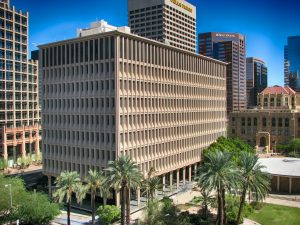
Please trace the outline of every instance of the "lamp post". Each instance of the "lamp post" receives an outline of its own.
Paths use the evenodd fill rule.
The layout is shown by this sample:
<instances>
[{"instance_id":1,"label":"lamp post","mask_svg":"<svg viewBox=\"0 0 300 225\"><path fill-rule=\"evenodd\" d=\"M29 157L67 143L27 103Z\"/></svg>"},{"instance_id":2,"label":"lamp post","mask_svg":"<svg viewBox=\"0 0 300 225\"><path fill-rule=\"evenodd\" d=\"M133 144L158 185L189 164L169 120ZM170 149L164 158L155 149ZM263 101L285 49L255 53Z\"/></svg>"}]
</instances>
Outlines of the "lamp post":
<instances>
[{"instance_id":1,"label":"lamp post","mask_svg":"<svg viewBox=\"0 0 300 225\"><path fill-rule=\"evenodd\" d=\"M9 187L10 197L10 205L12 209L12 197L11 184L7 184L6 183L5 188Z\"/></svg>"}]
</instances>

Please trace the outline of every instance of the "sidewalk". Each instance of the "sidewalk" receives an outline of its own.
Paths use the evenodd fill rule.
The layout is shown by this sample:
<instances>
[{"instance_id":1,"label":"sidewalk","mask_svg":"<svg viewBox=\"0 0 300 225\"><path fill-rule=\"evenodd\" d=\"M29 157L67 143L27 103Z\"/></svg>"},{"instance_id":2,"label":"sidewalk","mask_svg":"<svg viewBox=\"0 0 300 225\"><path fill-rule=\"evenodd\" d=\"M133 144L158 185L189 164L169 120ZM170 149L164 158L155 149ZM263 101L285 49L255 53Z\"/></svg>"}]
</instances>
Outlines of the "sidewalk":
<instances>
[{"instance_id":1,"label":"sidewalk","mask_svg":"<svg viewBox=\"0 0 300 225\"><path fill-rule=\"evenodd\" d=\"M286 206L300 208L300 202L298 201L285 199L281 199L270 197L269 197L265 199L265 202L268 203L273 204Z\"/></svg>"}]
</instances>

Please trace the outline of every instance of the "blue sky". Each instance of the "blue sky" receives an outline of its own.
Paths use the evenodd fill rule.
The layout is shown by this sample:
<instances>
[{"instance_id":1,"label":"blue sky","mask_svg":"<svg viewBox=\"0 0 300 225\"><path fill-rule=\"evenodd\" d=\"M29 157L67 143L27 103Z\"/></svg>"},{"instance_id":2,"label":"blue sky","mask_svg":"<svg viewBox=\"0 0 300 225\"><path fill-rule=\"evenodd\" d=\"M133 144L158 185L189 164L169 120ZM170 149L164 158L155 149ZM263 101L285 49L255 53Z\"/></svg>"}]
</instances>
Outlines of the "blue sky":
<instances>
[{"instance_id":1,"label":"blue sky","mask_svg":"<svg viewBox=\"0 0 300 225\"><path fill-rule=\"evenodd\" d=\"M263 59L267 64L269 71L269 75L268 82L269 86L277 84L283 85L283 48L287 40L287 36L300 35L300 0L188 0L197 7L197 33L202 32L214 31L225 32L238 32L246 35L246 49L248 57L257 57ZM36 45L71 38L76 36L76 28L87 28L90 22L97 20L103 19L107 20L110 24L117 26L122 26L127 24L127 0L51 0L11 0L11 2L18 9L25 11L29 11L30 15L29 46L30 50L36 49Z\"/></svg>"}]
</instances>

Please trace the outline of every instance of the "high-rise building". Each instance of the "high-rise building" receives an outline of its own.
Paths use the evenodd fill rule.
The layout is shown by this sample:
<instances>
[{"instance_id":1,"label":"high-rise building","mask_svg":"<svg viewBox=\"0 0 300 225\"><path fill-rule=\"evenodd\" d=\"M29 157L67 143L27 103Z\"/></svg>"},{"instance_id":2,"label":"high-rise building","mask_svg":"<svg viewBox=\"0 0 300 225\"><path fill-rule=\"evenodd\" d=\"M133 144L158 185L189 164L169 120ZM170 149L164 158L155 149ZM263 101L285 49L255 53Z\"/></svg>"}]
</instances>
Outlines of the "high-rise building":
<instances>
[{"instance_id":1,"label":"high-rise building","mask_svg":"<svg viewBox=\"0 0 300 225\"><path fill-rule=\"evenodd\" d=\"M261 61L263 60L256 58L250 57L246 59L246 74L247 94L247 107L250 108L257 106L257 97L258 93L262 92L267 86L268 82L267 80L268 76L268 71L264 61Z\"/></svg>"},{"instance_id":2,"label":"high-rise building","mask_svg":"<svg viewBox=\"0 0 300 225\"><path fill-rule=\"evenodd\" d=\"M227 68L227 74L226 78L227 88L227 112L229 112L244 109L247 107L246 86L246 59L245 40L245 36L240 34L234 33L222 33L211 32L207 33L203 33L199 34L199 53L203 55L217 59L228 63Z\"/></svg>"},{"instance_id":3,"label":"high-rise building","mask_svg":"<svg viewBox=\"0 0 300 225\"><path fill-rule=\"evenodd\" d=\"M299 92L300 90L300 36L291 36L289 37L288 38L288 42L286 46L284 48L284 79L285 85L287 85L291 87L295 90Z\"/></svg>"},{"instance_id":4,"label":"high-rise building","mask_svg":"<svg viewBox=\"0 0 300 225\"><path fill-rule=\"evenodd\" d=\"M14 6L11 7L9 1L2 0L0 3L0 21L1 25L0 32L0 122L1 136L0 135L1 146L0 151L3 158L8 160L9 167L17 163L18 158L24 157L28 155L33 158L39 154L39 143L41 139L40 134L40 111L38 101L38 62L33 60L28 60L28 12L17 11Z\"/></svg>"},{"instance_id":5,"label":"high-rise building","mask_svg":"<svg viewBox=\"0 0 300 225\"><path fill-rule=\"evenodd\" d=\"M115 160L121 155L130 155L139 166L144 175L153 167L157 171L156 175L161 176L163 183L169 180L169 185L172 190L173 174L178 186L180 180L191 179L195 166L200 162L202 150L206 148L219 137L226 135L226 63L177 48L133 34L115 30L107 32L95 34L43 45L39 47L40 74L42 78L43 158L44 173L50 177L59 175L64 170L77 171L83 178L87 173L89 169L101 170L107 167L108 161Z\"/></svg>"},{"instance_id":6,"label":"high-rise building","mask_svg":"<svg viewBox=\"0 0 300 225\"><path fill-rule=\"evenodd\" d=\"M175 47L194 52L196 51L196 7L186 1L182 0L128 0L128 22L131 29L132 33L168 44Z\"/></svg>"}]
</instances>

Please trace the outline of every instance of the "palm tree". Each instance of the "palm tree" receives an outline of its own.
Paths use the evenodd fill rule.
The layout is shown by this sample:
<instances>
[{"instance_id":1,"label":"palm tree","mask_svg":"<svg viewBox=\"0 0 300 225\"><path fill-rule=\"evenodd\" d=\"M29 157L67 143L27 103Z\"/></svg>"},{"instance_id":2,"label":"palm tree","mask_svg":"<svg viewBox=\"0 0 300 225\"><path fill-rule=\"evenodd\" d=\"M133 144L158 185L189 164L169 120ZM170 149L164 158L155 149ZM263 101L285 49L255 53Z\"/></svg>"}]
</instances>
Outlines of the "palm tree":
<instances>
[{"instance_id":1,"label":"palm tree","mask_svg":"<svg viewBox=\"0 0 300 225\"><path fill-rule=\"evenodd\" d=\"M90 170L89 169L88 175L86 178L86 180L87 186L91 193L92 214L92 224L95 225L95 198L97 193L99 193L101 197L107 197L109 194L109 189L107 186L106 179L102 172L100 171L101 172Z\"/></svg>"},{"instance_id":2,"label":"palm tree","mask_svg":"<svg viewBox=\"0 0 300 225\"><path fill-rule=\"evenodd\" d=\"M117 160L109 162L107 171L109 171L109 184L116 190L120 190L121 194L121 225L125 225L125 211L126 213L126 224L129 225L130 223L130 192L131 188L139 187L141 183L142 175L137 165L131 160L130 156L120 156Z\"/></svg>"},{"instance_id":3,"label":"palm tree","mask_svg":"<svg viewBox=\"0 0 300 225\"><path fill-rule=\"evenodd\" d=\"M67 204L67 219L68 225L70 225L70 216L71 202L72 194L75 194L78 203L81 203L82 201L85 197L87 191L86 187L82 184L78 174L77 172L62 172L59 177L56 178L56 187L57 189L53 195L56 200L61 203L65 200Z\"/></svg>"},{"instance_id":4,"label":"palm tree","mask_svg":"<svg viewBox=\"0 0 300 225\"><path fill-rule=\"evenodd\" d=\"M154 176L155 174L155 170L152 166L147 175L147 178L143 181L142 186L144 190L144 194L145 192L149 203L149 199L151 201L153 201L155 193L155 192L161 185L161 183L159 177Z\"/></svg>"},{"instance_id":5,"label":"palm tree","mask_svg":"<svg viewBox=\"0 0 300 225\"><path fill-rule=\"evenodd\" d=\"M201 215L205 218L203 219L208 219L208 207L209 205L213 205L214 204L216 199L215 198L215 197L211 195L211 190L201 189L201 195L200 200L203 210L203 215Z\"/></svg>"},{"instance_id":6,"label":"palm tree","mask_svg":"<svg viewBox=\"0 0 300 225\"><path fill-rule=\"evenodd\" d=\"M199 177L198 181L202 189L211 190L215 189L217 192L218 209L217 224L223 225L226 220L224 216L226 214L224 193L226 188L238 186L237 185L241 177L239 170L235 165L231 159L232 157L231 153L224 152L217 150L209 151L205 157L203 162L199 168Z\"/></svg>"},{"instance_id":7,"label":"palm tree","mask_svg":"<svg viewBox=\"0 0 300 225\"><path fill-rule=\"evenodd\" d=\"M254 192L256 197L256 201L259 201L264 199L266 195L270 190L270 176L266 173L261 170L265 167L258 163L258 158L255 154L246 152L242 152L240 158L240 165L242 173L243 178L244 177L242 185L242 193L240 199L240 205L238 214L236 222L237 225L240 223L241 217L242 212L245 204L245 200L247 191Z\"/></svg>"}]
</instances>

